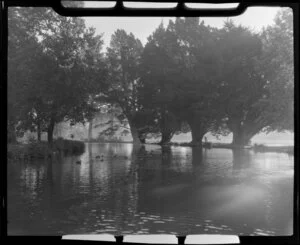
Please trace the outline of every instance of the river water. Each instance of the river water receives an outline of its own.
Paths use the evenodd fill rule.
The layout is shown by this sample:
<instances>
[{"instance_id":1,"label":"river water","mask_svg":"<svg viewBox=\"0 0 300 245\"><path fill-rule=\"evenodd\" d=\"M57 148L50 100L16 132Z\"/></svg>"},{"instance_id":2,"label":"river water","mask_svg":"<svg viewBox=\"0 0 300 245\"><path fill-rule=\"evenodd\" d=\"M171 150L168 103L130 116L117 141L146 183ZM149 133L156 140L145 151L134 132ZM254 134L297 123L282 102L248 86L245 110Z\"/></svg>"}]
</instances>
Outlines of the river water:
<instances>
[{"instance_id":1,"label":"river water","mask_svg":"<svg viewBox=\"0 0 300 245\"><path fill-rule=\"evenodd\" d=\"M283 153L256 153L251 150L203 149L201 153L197 148L183 147L164 147L150 145L137 149L130 144L107 143L105 144L91 143L86 145L85 153L77 157L65 157L52 160L28 162L9 162L7 175L8 185L8 235L41 235L90 234L109 233L118 235L133 234L175 234L179 235L194 234L276 235L292 235L294 156ZM104 156L97 160L97 155ZM80 159L82 164L75 164Z\"/></svg>"}]
</instances>

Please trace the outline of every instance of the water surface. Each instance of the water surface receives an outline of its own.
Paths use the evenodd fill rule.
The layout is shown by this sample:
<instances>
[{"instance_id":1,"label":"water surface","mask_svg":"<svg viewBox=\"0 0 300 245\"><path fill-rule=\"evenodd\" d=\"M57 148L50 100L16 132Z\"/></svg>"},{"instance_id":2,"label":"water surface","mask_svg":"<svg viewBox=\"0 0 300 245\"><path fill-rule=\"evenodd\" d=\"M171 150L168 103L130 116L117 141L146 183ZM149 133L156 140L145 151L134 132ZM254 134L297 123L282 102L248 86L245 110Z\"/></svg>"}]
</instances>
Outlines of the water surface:
<instances>
[{"instance_id":1,"label":"water surface","mask_svg":"<svg viewBox=\"0 0 300 245\"><path fill-rule=\"evenodd\" d=\"M294 157L283 153L256 153L250 150L204 149L201 153L197 148L183 147L162 148L154 145L147 145L143 148L133 148L132 144L104 144L92 143L86 145L86 152L78 157L65 157L54 160L29 162L8 162L8 235L54 235L91 233L132 234L158 234L162 233L177 234L226 234L249 235L292 235ZM103 161L95 156L103 154ZM83 162L79 165L75 163L79 158Z\"/></svg>"}]
</instances>

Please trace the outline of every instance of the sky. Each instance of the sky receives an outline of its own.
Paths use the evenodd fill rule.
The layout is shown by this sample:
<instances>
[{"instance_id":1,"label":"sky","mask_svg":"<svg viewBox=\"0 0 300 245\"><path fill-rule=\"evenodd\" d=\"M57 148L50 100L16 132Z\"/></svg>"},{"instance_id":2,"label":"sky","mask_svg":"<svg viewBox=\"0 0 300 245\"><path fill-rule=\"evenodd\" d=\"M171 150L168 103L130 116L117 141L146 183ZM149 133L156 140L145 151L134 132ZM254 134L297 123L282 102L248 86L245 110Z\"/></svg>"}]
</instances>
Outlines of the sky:
<instances>
[{"instance_id":1,"label":"sky","mask_svg":"<svg viewBox=\"0 0 300 245\"><path fill-rule=\"evenodd\" d=\"M132 32L144 45L147 41L147 37L151 35L162 21L165 27L166 27L170 19L176 19L171 17L85 17L86 25L95 27L97 34L103 33L104 45L105 49L109 44L111 36L117 29L124 29L127 33ZM250 27L253 31L258 32L264 27L272 24L275 16L280 7L249 7L241 16L231 17L231 18L235 23ZM200 20L204 20L204 23L213 27L221 28L224 22L228 18L224 17L204 17ZM94 7L90 1L87 7ZM138 3L134 3L135 5Z\"/></svg>"},{"instance_id":2,"label":"sky","mask_svg":"<svg viewBox=\"0 0 300 245\"><path fill-rule=\"evenodd\" d=\"M145 44L148 38L160 24L162 21L165 27L167 26L170 19L174 20L176 18L166 17L85 17L87 26L92 26L96 28L97 35L103 33L104 45L104 50L109 44L111 36L117 29L124 29L127 33L131 32ZM263 27L273 24L275 15L280 9L280 7L250 7L241 15L231 18L236 24L240 24L248 27L257 32L261 31ZM276 143L286 145L293 145L293 133L277 133L275 132L268 135L263 133L259 134L253 138L253 143L261 143L272 144ZM221 28L227 19L226 17L204 17L199 19L204 20L205 24L209 25L213 27ZM173 140L177 141L189 141L191 135L182 135ZM231 142L231 136L221 138L221 141ZM89 3L86 7L95 7L94 3ZM131 7L138 6L136 2L127 7ZM235 6L225 4L221 7L233 7ZM215 141L214 137L210 135L209 140ZM198 4L198 6L205 8L204 4ZM111 7L115 5L107 3ZM176 6L174 3L172 7ZM189 7L192 7L192 3ZM153 8L153 5L149 6Z\"/></svg>"}]
</instances>

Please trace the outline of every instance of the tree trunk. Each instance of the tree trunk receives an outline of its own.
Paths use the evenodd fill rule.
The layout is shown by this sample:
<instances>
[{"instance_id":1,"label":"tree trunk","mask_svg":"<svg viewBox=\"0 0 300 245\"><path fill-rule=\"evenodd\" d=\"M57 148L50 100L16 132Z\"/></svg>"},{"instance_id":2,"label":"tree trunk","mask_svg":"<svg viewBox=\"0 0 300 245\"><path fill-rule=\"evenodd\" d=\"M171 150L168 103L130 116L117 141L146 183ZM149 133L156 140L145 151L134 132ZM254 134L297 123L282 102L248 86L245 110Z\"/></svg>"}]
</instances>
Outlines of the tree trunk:
<instances>
[{"instance_id":1,"label":"tree trunk","mask_svg":"<svg viewBox=\"0 0 300 245\"><path fill-rule=\"evenodd\" d=\"M88 142L90 142L92 138L92 134L93 124L93 120L92 118L89 122L88 133Z\"/></svg>"},{"instance_id":2,"label":"tree trunk","mask_svg":"<svg viewBox=\"0 0 300 245\"><path fill-rule=\"evenodd\" d=\"M49 144L52 144L53 142L53 134L55 123L54 119L51 119L49 125L48 124L47 135L47 139Z\"/></svg>"},{"instance_id":3,"label":"tree trunk","mask_svg":"<svg viewBox=\"0 0 300 245\"><path fill-rule=\"evenodd\" d=\"M146 143L146 141L145 137L141 134L139 134L139 138L141 143L144 144Z\"/></svg>"},{"instance_id":4,"label":"tree trunk","mask_svg":"<svg viewBox=\"0 0 300 245\"><path fill-rule=\"evenodd\" d=\"M142 143L139 137L139 134L137 129L133 124L132 122L129 122L131 133L133 140L133 144L136 145L141 145Z\"/></svg>"},{"instance_id":5,"label":"tree trunk","mask_svg":"<svg viewBox=\"0 0 300 245\"><path fill-rule=\"evenodd\" d=\"M245 133L241 131L240 132L236 131L238 132L233 132L233 136L232 145L236 146L240 146L242 147L248 145L249 145L250 141L252 137L252 135L250 136L251 135L246 135Z\"/></svg>"},{"instance_id":6,"label":"tree trunk","mask_svg":"<svg viewBox=\"0 0 300 245\"><path fill-rule=\"evenodd\" d=\"M137 130L138 132L138 136L141 143L144 144L146 143L146 134L143 132L139 130Z\"/></svg>"},{"instance_id":7,"label":"tree trunk","mask_svg":"<svg viewBox=\"0 0 300 245\"><path fill-rule=\"evenodd\" d=\"M41 126L39 121L37 124L37 138L38 142L41 142Z\"/></svg>"},{"instance_id":8,"label":"tree trunk","mask_svg":"<svg viewBox=\"0 0 300 245\"><path fill-rule=\"evenodd\" d=\"M160 125L161 137L160 145L167 144L171 141L171 140L173 136L175 129L178 126L177 123L175 116L171 113L165 109L160 113L162 113L162 117Z\"/></svg>"},{"instance_id":9,"label":"tree trunk","mask_svg":"<svg viewBox=\"0 0 300 245\"><path fill-rule=\"evenodd\" d=\"M195 146L202 147L202 139L206 132L202 129L200 124L196 123L191 123L190 125L192 137L192 145Z\"/></svg>"},{"instance_id":10,"label":"tree trunk","mask_svg":"<svg viewBox=\"0 0 300 245\"><path fill-rule=\"evenodd\" d=\"M251 138L257 133L253 133L252 131L241 125L239 125L237 126L232 128L231 130L233 134L232 145L235 147L242 148L245 146L249 145ZM252 132L250 133L249 133L250 131Z\"/></svg>"},{"instance_id":11,"label":"tree trunk","mask_svg":"<svg viewBox=\"0 0 300 245\"><path fill-rule=\"evenodd\" d=\"M164 131L163 130L161 139L160 144L162 145L170 143L171 140L173 136L173 132L171 131Z\"/></svg>"}]
</instances>

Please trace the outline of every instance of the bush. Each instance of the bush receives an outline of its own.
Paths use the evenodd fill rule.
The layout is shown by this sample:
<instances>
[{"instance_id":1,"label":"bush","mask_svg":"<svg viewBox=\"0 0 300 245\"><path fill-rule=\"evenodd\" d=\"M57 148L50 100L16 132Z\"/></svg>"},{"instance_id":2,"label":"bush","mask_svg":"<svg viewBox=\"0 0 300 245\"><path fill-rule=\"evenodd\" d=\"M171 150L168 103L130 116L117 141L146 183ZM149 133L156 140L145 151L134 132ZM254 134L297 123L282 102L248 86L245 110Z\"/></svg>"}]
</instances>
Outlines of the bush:
<instances>
[{"instance_id":1,"label":"bush","mask_svg":"<svg viewBox=\"0 0 300 245\"><path fill-rule=\"evenodd\" d=\"M44 159L52 156L52 152L61 152L67 155L78 155L82 154L85 150L85 146L84 142L79 141L67 140L60 138L53 142L52 148L47 142L34 142L27 144L8 144L7 155L8 159Z\"/></svg>"},{"instance_id":2,"label":"bush","mask_svg":"<svg viewBox=\"0 0 300 245\"><path fill-rule=\"evenodd\" d=\"M67 140L60 137L53 142L53 150L60 152L62 152L67 155L78 155L82 154L85 150L85 146L84 142L72 140Z\"/></svg>"},{"instance_id":3,"label":"bush","mask_svg":"<svg viewBox=\"0 0 300 245\"><path fill-rule=\"evenodd\" d=\"M47 143L43 143L39 142L41 143L20 144L8 144L7 153L8 158L11 159L41 159L46 158L50 156L52 152Z\"/></svg>"}]
</instances>

